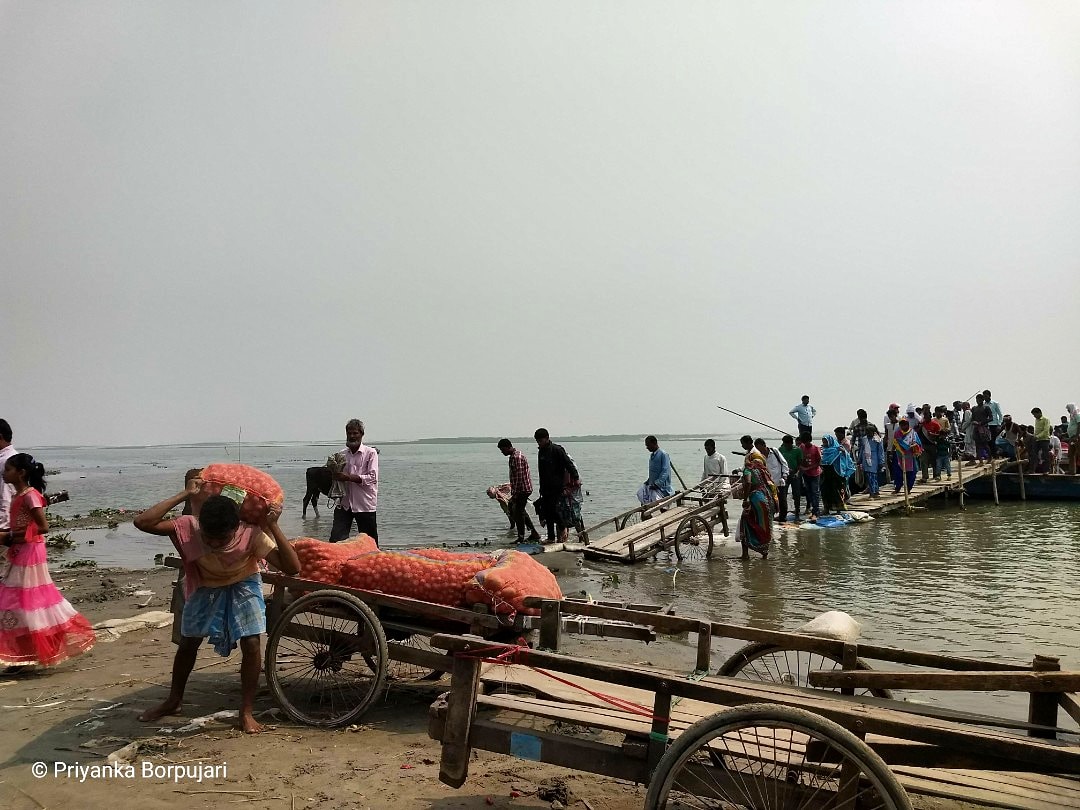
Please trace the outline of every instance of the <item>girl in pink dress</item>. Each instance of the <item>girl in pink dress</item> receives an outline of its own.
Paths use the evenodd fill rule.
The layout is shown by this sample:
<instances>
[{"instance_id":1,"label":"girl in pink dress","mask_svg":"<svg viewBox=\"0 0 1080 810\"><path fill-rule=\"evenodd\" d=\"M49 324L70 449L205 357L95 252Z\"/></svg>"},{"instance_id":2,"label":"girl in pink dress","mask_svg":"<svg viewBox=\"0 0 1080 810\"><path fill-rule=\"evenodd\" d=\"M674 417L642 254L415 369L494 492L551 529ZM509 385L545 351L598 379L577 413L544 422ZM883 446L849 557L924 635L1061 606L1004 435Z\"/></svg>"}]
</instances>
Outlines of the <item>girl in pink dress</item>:
<instances>
[{"instance_id":1,"label":"girl in pink dress","mask_svg":"<svg viewBox=\"0 0 1080 810\"><path fill-rule=\"evenodd\" d=\"M95 634L89 622L71 606L53 583L48 570L45 540L48 524L44 509L46 503L41 491L45 489L43 466L26 453L19 453L7 460L3 470L3 482L13 485L16 491L10 506L10 531L0 533L0 540L8 547L7 556L10 566L0 586L0 664L12 667L31 665L51 666L86 652L95 644Z\"/></svg>"}]
</instances>

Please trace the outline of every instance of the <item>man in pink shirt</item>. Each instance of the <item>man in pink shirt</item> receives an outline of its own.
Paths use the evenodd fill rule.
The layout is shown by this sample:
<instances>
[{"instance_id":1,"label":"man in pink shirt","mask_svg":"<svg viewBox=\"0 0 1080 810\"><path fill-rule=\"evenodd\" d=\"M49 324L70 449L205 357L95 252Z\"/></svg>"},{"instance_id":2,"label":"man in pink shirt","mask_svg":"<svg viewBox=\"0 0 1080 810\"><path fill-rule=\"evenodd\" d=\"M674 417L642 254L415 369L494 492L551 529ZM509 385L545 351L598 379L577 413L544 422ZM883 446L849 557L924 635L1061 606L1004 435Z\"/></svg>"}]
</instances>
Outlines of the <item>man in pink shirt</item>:
<instances>
[{"instance_id":1,"label":"man in pink shirt","mask_svg":"<svg viewBox=\"0 0 1080 810\"><path fill-rule=\"evenodd\" d=\"M334 518L329 542L336 542L348 538L354 521L359 532L369 534L377 543L378 537L376 515L378 488L378 457L376 449L362 444L365 431L363 422L352 418L346 425L346 446L344 450L345 464L341 472L334 473L334 478L345 483L345 492L334 512Z\"/></svg>"}]
</instances>

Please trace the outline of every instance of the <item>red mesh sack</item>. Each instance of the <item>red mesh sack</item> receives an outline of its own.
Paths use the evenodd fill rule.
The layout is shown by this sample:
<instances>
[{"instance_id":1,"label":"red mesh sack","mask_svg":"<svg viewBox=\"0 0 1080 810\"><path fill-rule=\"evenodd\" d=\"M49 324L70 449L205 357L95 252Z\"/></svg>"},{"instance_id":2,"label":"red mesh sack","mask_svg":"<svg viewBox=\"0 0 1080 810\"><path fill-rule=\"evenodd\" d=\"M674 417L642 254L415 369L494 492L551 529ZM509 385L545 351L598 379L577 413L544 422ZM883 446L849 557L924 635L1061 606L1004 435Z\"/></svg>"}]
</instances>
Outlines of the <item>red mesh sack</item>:
<instances>
[{"instance_id":1,"label":"red mesh sack","mask_svg":"<svg viewBox=\"0 0 1080 810\"><path fill-rule=\"evenodd\" d=\"M426 549L409 549L408 553L434 560L447 561L469 561L486 560L493 564L497 561L492 554L480 552L453 552L437 548L428 548Z\"/></svg>"},{"instance_id":2,"label":"red mesh sack","mask_svg":"<svg viewBox=\"0 0 1080 810\"><path fill-rule=\"evenodd\" d=\"M452 606L464 606L467 592L472 586L476 574L485 568L495 564L495 559L488 555L474 555L480 558L465 560L445 560L435 559L408 552L384 552L380 551L358 557L342 564L340 571L340 583L348 587L382 592Z\"/></svg>"},{"instance_id":3,"label":"red mesh sack","mask_svg":"<svg viewBox=\"0 0 1080 810\"><path fill-rule=\"evenodd\" d=\"M281 506L284 502L284 493L281 487L269 474L248 465L216 463L210 465L203 470L201 477L204 483L203 488L208 495L224 495L239 503L241 520L248 523L257 524L265 517L270 506Z\"/></svg>"},{"instance_id":4,"label":"red mesh sack","mask_svg":"<svg viewBox=\"0 0 1080 810\"><path fill-rule=\"evenodd\" d=\"M498 554L498 563L477 573L466 597L470 604L482 602L491 605L497 614L507 614L520 611L530 615L539 615L539 609L525 609L523 599L532 596L550 599L562 599L561 588L551 571L524 552L512 550Z\"/></svg>"},{"instance_id":5,"label":"red mesh sack","mask_svg":"<svg viewBox=\"0 0 1080 810\"><path fill-rule=\"evenodd\" d=\"M298 578L339 585L341 565L347 561L364 554L375 552L378 548L374 540L366 534L361 534L351 540L334 543L312 538L299 538L293 541L293 547L302 566Z\"/></svg>"}]
</instances>

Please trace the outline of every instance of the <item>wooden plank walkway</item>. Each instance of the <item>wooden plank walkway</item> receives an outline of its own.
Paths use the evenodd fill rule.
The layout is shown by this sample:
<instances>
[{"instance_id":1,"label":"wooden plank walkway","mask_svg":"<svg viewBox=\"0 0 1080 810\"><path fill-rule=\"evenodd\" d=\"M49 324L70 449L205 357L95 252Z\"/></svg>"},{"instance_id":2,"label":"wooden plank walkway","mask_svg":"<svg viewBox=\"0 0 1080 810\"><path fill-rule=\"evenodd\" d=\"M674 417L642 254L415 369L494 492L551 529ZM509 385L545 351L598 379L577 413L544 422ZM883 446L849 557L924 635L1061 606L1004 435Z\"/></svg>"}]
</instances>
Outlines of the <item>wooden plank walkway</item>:
<instances>
[{"instance_id":1,"label":"wooden plank walkway","mask_svg":"<svg viewBox=\"0 0 1080 810\"><path fill-rule=\"evenodd\" d=\"M909 494L907 501L912 506L921 505L931 498L945 494L958 498L963 485L978 479L989 479L994 473L999 473L1011 463L1003 459L971 466L965 466L961 475L955 463L952 477L937 481L921 482L921 477L917 476L915 486ZM904 493L893 494L893 485L885 484L881 489L881 498L873 499L867 494L857 494L848 501L849 510L865 512L874 517L905 510L906 506Z\"/></svg>"}]
</instances>

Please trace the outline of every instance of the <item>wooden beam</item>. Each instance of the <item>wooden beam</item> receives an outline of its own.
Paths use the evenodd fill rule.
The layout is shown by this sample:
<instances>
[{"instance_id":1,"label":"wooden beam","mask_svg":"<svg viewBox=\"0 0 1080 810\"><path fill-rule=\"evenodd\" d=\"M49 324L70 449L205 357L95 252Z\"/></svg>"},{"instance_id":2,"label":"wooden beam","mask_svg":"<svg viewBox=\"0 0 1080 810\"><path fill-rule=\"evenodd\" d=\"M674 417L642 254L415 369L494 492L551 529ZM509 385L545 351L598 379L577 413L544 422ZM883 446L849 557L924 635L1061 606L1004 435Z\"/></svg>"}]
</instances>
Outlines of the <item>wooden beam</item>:
<instances>
[{"instance_id":1,"label":"wooden beam","mask_svg":"<svg viewBox=\"0 0 1080 810\"><path fill-rule=\"evenodd\" d=\"M830 688L852 687L857 688L906 689L934 691L1011 691L1035 693L1060 693L1080 689L1080 672L1039 672L1035 671L1013 672L992 671L972 672L921 672L869 670L865 671L836 671L814 670L809 673L808 680L812 686ZM1039 725L1055 725L1051 722Z\"/></svg>"},{"instance_id":2,"label":"wooden beam","mask_svg":"<svg viewBox=\"0 0 1080 810\"><path fill-rule=\"evenodd\" d=\"M1063 693L1058 696L1059 702L1063 710L1076 722L1080 724L1080 695L1072 692Z\"/></svg>"},{"instance_id":3,"label":"wooden beam","mask_svg":"<svg viewBox=\"0 0 1080 810\"><path fill-rule=\"evenodd\" d=\"M475 698L478 687L481 661L476 658L456 657L452 669L452 681L448 699L444 725L441 734L442 748L439 778L443 783L455 788L461 787L467 779L472 747L470 739L475 712Z\"/></svg>"}]
</instances>

